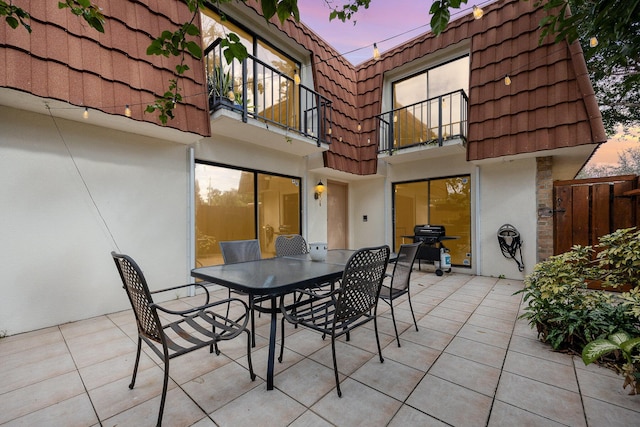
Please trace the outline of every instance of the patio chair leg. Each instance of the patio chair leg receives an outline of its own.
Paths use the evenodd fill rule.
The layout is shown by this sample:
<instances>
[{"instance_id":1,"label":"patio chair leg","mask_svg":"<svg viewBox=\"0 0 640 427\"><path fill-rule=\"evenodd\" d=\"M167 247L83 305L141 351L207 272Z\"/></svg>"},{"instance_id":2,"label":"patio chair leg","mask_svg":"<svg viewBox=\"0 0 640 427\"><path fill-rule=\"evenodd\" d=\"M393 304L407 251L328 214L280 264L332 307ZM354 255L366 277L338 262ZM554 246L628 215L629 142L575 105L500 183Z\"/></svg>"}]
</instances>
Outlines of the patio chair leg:
<instances>
[{"instance_id":1,"label":"patio chair leg","mask_svg":"<svg viewBox=\"0 0 640 427\"><path fill-rule=\"evenodd\" d=\"M169 360L165 354L164 367L164 374L163 389L161 397L161 401L157 423L157 427L160 427L162 424L163 413L166 399L166 395L168 386L169 374Z\"/></svg>"},{"instance_id":2,"label":"patio chair leg","mask_svg":"<svg viewBox=\"0 0 640 427\"><path fill-rule=\"evenodd\" d=\"M336 383L337 393L339 397L342 397L342 393L340 388L338 371L337 364L335 344L335 338L332 334L332 352L334 368L334 371Z\"/></svg>"},{"instance_id":3,"label":"patio chair leg","mask_svg":"<svg viewBox=\"0 0 640 427\"><path fill-rule=\"evenodd\" d=\"M133 389L135 382L140 358L142 341L140 337L138 337L138 342L136 358L135 362L134 367L131 383L130 383L128 388Z\"/></svg>"},{"instance_id":4,"label":"patio chair leg","mask_svg":"<svg viewBox=\"0 0 640 427\"><path fill-rule=\"evenodd\" d=\"M407 293L411 312L416 330L417 332L418 330L418 328L415 316L412 305L410 293Z\"/></svg>"},{"instance_id":5,"label":"patio chair leg","mask_svg":"<svg viewBox=\"0 0 640 427\"><path fill-rule=\"evenodd\" d=\"M401 347L400 340L399 342L399 337L396 323L393 305L393 300L390 300L389 303L391 309L392 319L394 327L396 337L397 341L398 347Z\"/></svg>"},{"instance_id":6,"label":"patio chair leg","mask_svg":"<svg viewBox=\"0 0 640 427\"><path fill-rule=\"evenodd\" d=\"M382 363L384 362L384 358L383 358L381 350L381 346L379 338L377 320L377 316L378 315L374 314L374 328L378 350L380 361Z\"/></svg>"}]
</instances>

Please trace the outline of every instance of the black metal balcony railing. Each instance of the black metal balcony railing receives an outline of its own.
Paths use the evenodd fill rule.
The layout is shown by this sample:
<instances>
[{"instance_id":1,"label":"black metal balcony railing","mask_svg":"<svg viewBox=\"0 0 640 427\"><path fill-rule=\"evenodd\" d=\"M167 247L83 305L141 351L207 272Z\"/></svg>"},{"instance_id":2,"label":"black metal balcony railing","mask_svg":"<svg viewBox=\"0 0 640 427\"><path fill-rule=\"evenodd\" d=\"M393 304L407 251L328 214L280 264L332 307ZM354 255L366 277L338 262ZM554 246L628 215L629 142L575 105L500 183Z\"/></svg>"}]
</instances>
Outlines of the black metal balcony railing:
<instances>
[{"instance_id":1,"label":"black metal balcony railing","mask_svg":"<svg viewBox=\"0 0 640 427\"><path fill-rule=\"evenodd\" d=\"M467 115L468 107L468 99L463 89L392 110L378 115L378 129L380 137L379 148L379 153L387 152L391 156L396 150L421 145L433 145L442 146L444 141L457 138L466 140L468 121Z\"/></svg>"},{"instance_id":2,"label":"black metal balcony railing","mask_svg":"<svg viewBox=\"0 0 640 427\"><path fill-rule=\"evenodd\" d=\"M222 52L221 39L217 39L204 50L209 98L209 105L211 112L224 108L239 112L244 122L250 117L300 134L315 140L319 147L321 142L330 143L330 135L332 104L327 98L301 84L296 84L293 78L283 72L251 55L242 62L235 61L228 65Z\"/></svg>"}]
</instances>

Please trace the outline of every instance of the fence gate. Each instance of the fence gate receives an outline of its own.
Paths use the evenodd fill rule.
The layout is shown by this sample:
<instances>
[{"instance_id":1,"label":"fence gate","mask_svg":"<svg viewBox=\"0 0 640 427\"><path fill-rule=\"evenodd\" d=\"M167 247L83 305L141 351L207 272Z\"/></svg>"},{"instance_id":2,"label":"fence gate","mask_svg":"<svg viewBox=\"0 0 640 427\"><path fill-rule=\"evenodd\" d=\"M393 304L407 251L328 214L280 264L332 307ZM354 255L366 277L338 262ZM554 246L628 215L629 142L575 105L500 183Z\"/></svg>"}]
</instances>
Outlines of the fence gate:
<instances>
[{"instance_id":1,"label":"fence gate","mask_svg":"<svg viewBox=\"0 0 640 427\"><path fill-rule=\"evenodd\" d=\"M640 226L640 192L639 177L635 175L622 176L554 182L554 254L559 254L567 251L574 245L596 245L599 237L621 228Z\"/></svg>"}]
</instances>

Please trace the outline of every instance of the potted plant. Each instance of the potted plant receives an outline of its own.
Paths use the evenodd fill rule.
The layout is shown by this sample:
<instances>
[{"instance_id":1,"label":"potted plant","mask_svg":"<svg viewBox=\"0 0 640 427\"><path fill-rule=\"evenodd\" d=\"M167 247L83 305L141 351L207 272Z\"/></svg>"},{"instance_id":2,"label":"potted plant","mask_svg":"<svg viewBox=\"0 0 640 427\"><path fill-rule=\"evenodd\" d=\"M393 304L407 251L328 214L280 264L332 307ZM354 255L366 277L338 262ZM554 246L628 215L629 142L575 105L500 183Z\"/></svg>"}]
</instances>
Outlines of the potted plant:
<instances>
[{"instance_id":1,"label":"potted plant","mask_svg":"<svg viewBox=\"0 0 640 427\"><path fill-rule=\"evenodd\" d=\"M207 81L209 96L209 105L211 109L217 104L232 104L235 100L235 94L233 90L233 80L230 72L224 70L221 65L216 65L214 68L212 73L208 75Z\"/></svg>"}]
</instances>

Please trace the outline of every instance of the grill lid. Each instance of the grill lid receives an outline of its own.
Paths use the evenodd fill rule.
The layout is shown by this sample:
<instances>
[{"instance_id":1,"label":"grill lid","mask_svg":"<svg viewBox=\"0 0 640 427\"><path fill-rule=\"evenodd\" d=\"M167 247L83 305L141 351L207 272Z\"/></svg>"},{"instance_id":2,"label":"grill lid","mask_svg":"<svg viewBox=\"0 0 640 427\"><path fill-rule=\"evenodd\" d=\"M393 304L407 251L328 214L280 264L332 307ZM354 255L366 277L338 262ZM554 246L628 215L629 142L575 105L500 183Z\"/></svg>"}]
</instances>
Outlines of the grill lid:
<instances>
[{"instance_id":1,"label":"grill lid","mask_svg":"<svg viewBox=\"0 0 640 427\"><path fill-rule=\"evenodd\" d=\"M414 236L440 237L445 236L445 227L442 225L426 225L416 225L414 228Z\"/></svg>"}]
</instances>

